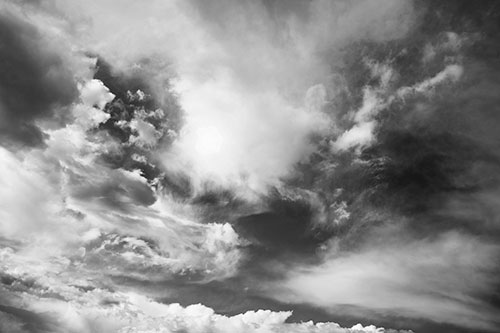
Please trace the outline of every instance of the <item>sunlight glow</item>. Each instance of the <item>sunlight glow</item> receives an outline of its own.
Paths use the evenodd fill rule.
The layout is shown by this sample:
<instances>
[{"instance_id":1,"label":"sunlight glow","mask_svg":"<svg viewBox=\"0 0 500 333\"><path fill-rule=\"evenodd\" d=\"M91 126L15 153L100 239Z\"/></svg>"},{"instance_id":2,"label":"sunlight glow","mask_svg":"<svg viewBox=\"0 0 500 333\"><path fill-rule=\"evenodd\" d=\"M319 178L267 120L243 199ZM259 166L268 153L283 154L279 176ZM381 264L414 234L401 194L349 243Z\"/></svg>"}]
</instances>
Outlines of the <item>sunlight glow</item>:
<instances>
[{"instance_id":1,"label":"sunlight glow","mask_svg":"<svg viewBox=\"0 0 500 333\"><path fill-rule=\"evenodd\" d=\"M195 134L195 148L198 153L205 155L213 155L218 153L221 151L223 140L219 130L213 126L208 126L199 128Z\"/></svg>"}]
</instances>

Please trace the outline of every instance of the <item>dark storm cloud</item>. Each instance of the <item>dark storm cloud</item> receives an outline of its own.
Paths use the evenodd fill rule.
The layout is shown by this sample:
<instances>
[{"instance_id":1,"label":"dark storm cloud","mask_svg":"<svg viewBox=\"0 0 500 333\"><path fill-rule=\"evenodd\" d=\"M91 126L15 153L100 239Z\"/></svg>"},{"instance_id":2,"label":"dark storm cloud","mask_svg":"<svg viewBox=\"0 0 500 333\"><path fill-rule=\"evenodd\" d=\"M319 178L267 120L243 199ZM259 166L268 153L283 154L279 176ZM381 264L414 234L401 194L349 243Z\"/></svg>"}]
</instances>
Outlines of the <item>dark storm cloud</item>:
<instances>
[{"instance_id":1,"label":"dark storm cloud","mask_svg":"<svg viewBox=\"0 0 500 333\"><path fill-rule=\"evenodd\" d=\"M416 95L391 106L379 115L380 126L375 144L363 152L360 159L370 162L360 166L364 171L360 177L353 177L364 183L352 188L355 192L375 186L371 197L376 205L378 198L383 198L381 204L393 203L392 208L406 215L410 215L439 210L443 202L455 196L475 196L484 191L489 192L498 187L500 135L496 129L500 124L499 97L495 93L500 87L498 76L500 72L500 64L495 54L499 54L500 48L492 42L500 34L500 27L495 31L487 30L499 17L498 10L492 12L495 3L484 2L484 7L465 12L464 3L453 6L449 4L434 14L431 10L414 40L410 38L401 46L392 46L396 48L407 48L434 40L430 36L426 38L428 26L435 24L435 15L441 15L445 18L453 17L460 22L442 23L437 35L452 31L462 38L466 47L459 52L459 61L464 69L461 82L453 87L436 88L434 96ZM422 79L432 66L420 62L411 55L401 55L393 64L398 73L403 73L400 84L408 84L406 75L417 81ZM437 54L434 66L446 61ZM415 49L418 58L423 55ZM353 168L348 172L357 172ZM469 22L480 22L475 25ZM349 188L348 184L341 186ZM480 36L473 35L481 32Z\"/></svg>"},{"instance_id":2,"label":"dark storm cloud","mask_svg":"<svg viewBox=\"0 0 500 333\"><path fill-rule=\"evenodd\" d=\"M297 190L283 193L274 188L265 199L266 205L260 213L245 216L238 218L235 223L235 228L237 232L247 239L251 240L253 244L264 249L270 253L277 254L283 257L281 260L293 262L297 254L308 255L314 254L318 247L332 236L334 227L315 229L315 223L321 223L319 215L322 215L323 201L312 192ZM334 217L330 216L332 225ZM286 258L290 254L290 258Z\"/></svg>"},{"instance_id":3,"label":"dark storm cloud","mask_svg":"<svg viewBox=\"0 0 500 333\"><path fill-rule=\"evenodd\" d=\"M349 128L352 112L370 114L370 140L362 142L357 148L331 155L325 148L319 150L316 163L310 168L304 168L308 182L298 182L303 186L312 188L326 198L326 206L343 200L351 214L343 228L336 229L323 265L310 267L310 273L293 272L290 284L306 301L328 307L350 304L386 313L397 310L401 316L419 316L476 330L496 330L500 324L493 314L498 311L500 266L498 262L500 229L497 206L500 190L500 133L500 98L497 93L500 89L500 47L497 42L500 35L500 9L497 2L444 1L439 3L419 2L420 18L415 28L407 38L385 43L362 42L353 44L344 50L344 75L347 93L331 104L341 121L338 126ZM373 99L366 98L366 90L373 92ZM337 189L342 189L337 196L327 196ZM369 283L373 287L364 291L364 283ZM419 329L416 323L406 327Z\"/></svg>"},{"instance_id":4,"label":"dark storm cloud","mask_svg":"<svg viewBox=\"0 0 500 333\"><path fill-rule=\"evenodd\" d=\"M364 202L410 216L442 207L442 199L492 191L497 185L500 134L497 130L500 121L498 97L500 64L497 57L500 49L493 41L497 39L500 29L493 29L499 14L491 1L472 11L462 3L447 3L436 7L430 5L418 26L408 38L384 43L358 42L345 48L343 58L337 65L343 68L347 94L339 95L328 104L328 111L338 117L340 126L349 126L349 114L354 109L363 107L363 88L380 85L380 78L372 78L366 59L389 64L394 78L387 90L396 96L393 103L385 105L375 117L377 124L374 143L361 149L359 153L349 152L334 154L328 151L330 147L321 145L309 162L299 165L297 178L290 179L288 185L314 190L328 203L346 201L350 205ZM403 98L397 97L402 87L431 81L429 77L437 77L450 62L457 62L463 69L459 83L433 87L431 92L416 93ZM433 59L424 61L426 45L436 44ZM460 50L449 50L452 39L456 39L463 45ZM304 194L296 203L299 208L306 198Z\"/></svg>"},{"instance_id":5,"label":"dark storm cloud","mask_svg":"<svg viewBox=\"0 0 500 333\"><path fill-rule=\"evenodd\" d=\"M44 314L41 314L10 306L0 305L0 332L33 333L37 333L60 332L56 319Z\"/></svg>"},{"instance_id":6,"label":"dark storm cloud","mask_svg":"<svg viewBox=\"0 0 500 333\"><path fill-rule=\"evenodd\" d=\"M17 142L29 146L38 146L44 143L44 134L35 122L40 119L49 118L55 115L57 109L71 103L77 97L77 88L71 73L65 67L61 58L44 46L43 37L34 26L17 18L4 10L0 15L0 74L2 78L0 84L0 115L1 119L0 134L3 144L8 144Z\"/></svg>"}]
</instances>

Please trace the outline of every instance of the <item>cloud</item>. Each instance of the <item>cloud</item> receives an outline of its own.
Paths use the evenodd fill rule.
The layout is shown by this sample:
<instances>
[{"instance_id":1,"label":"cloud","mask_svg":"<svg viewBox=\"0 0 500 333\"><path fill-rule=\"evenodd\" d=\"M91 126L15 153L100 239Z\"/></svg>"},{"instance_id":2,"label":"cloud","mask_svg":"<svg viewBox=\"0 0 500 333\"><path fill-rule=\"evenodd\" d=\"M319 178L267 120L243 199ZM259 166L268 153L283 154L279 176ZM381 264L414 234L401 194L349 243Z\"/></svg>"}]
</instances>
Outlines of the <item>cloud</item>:
<instances>
[{"instance_id":1,"label":"cloud","mask_svg":"<svg viewBox=\"0 0 500 333\"><path fill-rule=\"evenodd\" d=\"M371 121L363 122L355 125L351 128L340 135L333 144L334 150L339 151L346 150L353 147L365 147L374 141L374 133L376 126L376 121L372 120Z\"/></svg>"},{"instance_id":2,"label":"cloud","mask_svg":"<svg viewBox=\"0 0 500 333\"><path fill-rule=\"evenodd\" d=\"M438 73L434 76L423 81L411 87L405 87L401 88L397 93L399 98L403 98L407 95L411 94L412 92L417 93L429 93L438 85L443 83L447 81L454 83L459 80L463 73L463 67L457 64L452 64L446 66L442 71Z\"/></svg>"},{"instance_id":3,"label":"cloud","mask_svg":"<svg viewBox=\"0 0 500 333\"><path fill-rule=\"evenodd\" d=\"M443 322L476 329L495 330L498 324L494 314L496 310L481 298L496 284L494 276L497 269L494 258L498 256L500 249L497 245L483 242L480 239L451 232L432 239L416 241L404 244L398 241L386 245L364 244L361 249L355 252L340 253L327 258L321 266L297 269L288 274L288 281L283 284L279 298L297 302L303 301L322 306L338 312L343 306L355 306L361 310L366 309L383 313L396 313L400 316L428 318L437 322Z\"/></svg>"},{"instance_id":4,"label":"cloud","mask_svg":"<svg viewBox=\"0 0 500 333\"><path fill-rule=\"evenodd\" d=\"M47 47L45 43L46 36L35 26L14 11L9 10L8 4L3 4L5 10L0 17L1 32L0 37L0 70L2 77L2 81L0 85L0 115L1 119L0 134L4 145L19 144L29 146L42 146L45 138L43 132L36 123L37 120L54 118L60 113L62 108L72 103L77 96L76 84L71 72L61 56Z\"/></svg>"},{"instance_id":5,"label":"cloud","mask_svg":"<svg viewBox=\"0 0 500 333\"><path fill-rule=\"evenodd\" d=\"M121 11L116 12L112 1L87 2L83 5L70 2L58 3L61 10L86 33L81 36L87 45L93 45L93 51L108 59L121 70L128 70L137 65L150 68L149 82L159 90L158 83L164 78L172 79L172 70L176 72L172 85L179 95L180 105L186 113L186 123L172 147L165 147L164 166L173 173L182 172L190 178L195 189L201 190L206 183L214 183L218 186L238 188L246 195L254 191L261 193L292 171L296 163L308 158L316 148L310 137L330 130L331 120L322 111L328 92L325 87L329 84L329 65L338 49L352 41L368 39L380 41L401 38L413 24L413 6L411 2L384 1L375 6L367 2L356 3L316 1L306 5L255 3L218 1L208 5L201 1L181 2L154 1L146 7L130 1L123 2ZM140 129L141 142L154 142L153 133L137 122L134 126ZM317 92L312 103L312 90ZM89 25L84 17L92 18ZM282 8L274 11L273 6Z\"/></svg>"},{"instance_id":6,"label":"cloud","mask_svg":"<svg viewBox=\"0 0 500 333\"><path fill-rule=\"evenodd\" d=\"M406 326L419 331L419 325L415 318L424 318L442 324L453 325L450 331L498 330L497 308L498 288L498 219L491 203L498 193L498 133L491 128L498 125L497 108L498 98L490 93L498 89L498 82L492 78L500 69L491 55L498 51L498 46L492 42L498 35L498 30L481 40L454 20L454 46L440 33L417 29L411 38L382 45L366 43L347 54L354 58L350 76L346 76L348 90L353 96L345 96L348 105L339 116L340 134L332 134L330 143L334 153L320 155L316 164L294 180L303 186L311 185L326 204L345 202L350 215L343 228L337 228L329 242L318 245L317 251L322 253L320 263L291 265L278 271L287 278L264 290L263 294L282 288L275 295L277 300L297 303L306 302L337 314L365 313L366 319L392 315L404 319ZM410 46L416 49L429 41L435 45L435 54L422 62L423 51L408 51ZM474 8L470 15L464 13L462 8L459 15L455 12L448 17L487 16L484 8ZM430 10L428 15L441 21L443 12ZM330 217L324 228L327 232L335 221ZM485 53L472 51L484 48L489 50ZM426 26L431 20L426 17L423 21Z\"/></svg>"},{"instance_id":7,"label":"cloud","mask_svg":"<svg viewBox=\"0 0 500 333\"><path fill-rule=\"evenodd\" d=\"M119 233L96 229L91 229L81 237L86 239L81 244L81 258L76 259L85 267L91 270L100 270L103 266L107 268L107 274L111 276L142 279L149 281L164 281L185 278L199 282L220 279L234 275L242 256L238 248L242 244L241 240L229 224L210 224L205 228L192 225L192 231L176 229L173 220L168 226L164 226L158 219L156 224L151 223L150 228L159 232L163 232L167 235L159 237L147 232L123 232ZM189 240L184 240L180 237L189 238Z\"/></svg>"},{"instance_id":8,"label":"cloud","mask_svg":"<svg viewBox=\"0 0 500 333\"><path fill-rule=\"evenodd\" d=\"M311 141L311 136L325 133L331 129L331 120L322 111L327 95L325 86L329 81L328 57L333 57L331 48L338 49L348 40L387 38L398 38L411 23L401 13L411 16L411 4L386 1L371 12L369 3L352 5L342 2L330 5L324 1L313 2L305 9L299 7L271 14L261 3L252 3L219 1L209 6L200 2L193 2L191 6L200 14L201 26L207 27L204 42L213 41L214 52L209 49L198 59L189 63L190 72L184 74L182 58L177 60L181 64L179 90L181 103L187 114L187 124L181 133L173 155L179 157L194 169L194 178L215 180L226 186L232 182L242 183L259 192L265 192L267 186L277 184L282 177L289 175L296 163L307 159L316 148ZM210 138L201 137L208 127L220 143L217 149L205 149L204 153L199 153L199 141L210 142ZM381 20L390 20L393 14L402 21L385 25L386 31L377 31Z\"/></svg>"},{"instance_id":9,"label":"cloud","mask_svg":"<svg viewBox=\"0 0 500 333\"><path fill-rule=\"evenodd\" d=\"M2 249L0 253L2 270L2 283L0 287L0 295L9 301L9 305L0 307L0 315L8 319L2 322L3 327L23 327L28 329L36 324L41 331L45 329L55 332L149 332L153 331L168 332L184 331L190 332L340 332L352 333L371 332L381 333L397 331L358 324L350 328L343 328L338 324L330 322L321 322L285 323L291 315L290 311L275 312L268 310L249 311L231 316L217 314L213 309L199 304L184 306L177 304L163 304L131 291L112 289L100 286L105 281L99 280L98 285L88 271L80 269L74 272L69 268L70 262L63 257L53 257L49 265L43 264L19 265L29 262L32 258L9 249Z\"/></svg>"},{"instance_id":10,"label":"cloud","mask_svg":"<svg viewBox=\"0 0 500 333\"><path fill-rule=\"evenodd\" d=\"M86 83L80 90L80 96L83 103L84 104L91 107L96 106L97 109L103 109L105 105L113 100L115 96L111 93L110 93L108 88L99 80L94 79Z\"/></svg>"},{"instance_id":11,"label":"cloud","mask_svg":"<svg viewBox=\"0 0 500 333\"><path fill-rule=\"evenodd\" d=\"M302 110L287 105L283 98L270 92L257 93L246 99L248 92L236 91L231 80L219 86L225 79L218 79L219 83L209 83L205 86L184 94L180 101L185 101L183 106L188 110L187 123L181 132L180 137L166 157L166 161L178 161L185 170L192 170L192 179L201 183L208 179L229 187L233 185L249 185L250 189L265 192L265 185L271 185L290 171L293 165L315 149L306 138L315 131L321 131L327 120L319 114L309 114ZM172 163L166 162L168 168Z\"/></svg>"},{"instance_id":12,"label":"cloud","mask_svg":"<svg viewBox=\"0 0 500 333\"><path fill-rule=\"evenodd\" d=\"M335 152L340 152L355 148L358 154L362 148L366 148L376 141L377 115L385 109L389 109L393 103L398 103L412 96L422 95L427 97L431 97L433 92L440 86L446 84L452 85L457 83L460 79L464 70L462 66L458 64L449 64L442 70L430 78L426 78L420 82L416 82L411 86L406 86L400 87L394 91L393 83L396 79L397 73L390 65L373 62L366 63L370 70L372 79L376 79L380 80L379 84L375 87L369 86L365 86L363 90L363 95L362 104L360 108L352 113L353 126L342 133L332 142L332 147Z\"/></svg>"},{"instance_id":13,"label":"cloud","mask_svg":"<svg viewBox=\"0 0 500 333\"><path fill-rule=\"evenodd\" d=\"M8 313L2 312L0 312L0 330L3 332L13 332L24 333L29 332L29 331L23 328L24 324L24 323L15 316Z\"/></svg>"},{"instance_id":14,"label":"cloud","mask_svg":"<svg viewBox=\"0 0 500 333\"><path fill-rule=\"evenodd\" d=\"M411 320L418 318L470 328L492 329L499 324L494 319L496 262L498 157L497 85L497 67L476 54L485 48L492 59L498 53L490 33L471 35L455 27L434 34L438 19L443 12L416 8L421 2L388 0L351 2L345 1L150 1L148 6L132 0L114 1L50 1L11 2L2 5L14 18L1 17L1 71L20 79L0 83L1 144L0 157L5 166L0 172L1 294L6 325L14 326L36 318L67 331L256 331L261 332L382 331L374 327L343 328L333 323L289 323L291 314L262 310L227 316L205 306L166 305L129 292L146 293L155 286L166 293L195 285L203 292L221 283L242 309L249 297L273 298L299 309L304 302L327 310L325 321L340 313L367 320L371 312ZM44 148L14 150L20 143ZM465 27L485 21L472 18Z\"/></svg>"},{"instance_id":15,"label":"cloud","mask_svg":"<svg viewBox=\"0 0 500 333\"><path fill-rule=\"evenodd\" d=\"M139 278L174 279L176 275L189 276L194 280L203 281L226 278L235 274L243 255L240 249L242 242L229 224L221 223L202 224L175 211L172 207L175 203L155 190L137 170L113 169L98 160L102 153L121 149L119 142L107 136L98 128L111 117L102 110L114 97L100 80L89 80L79 85L81 103L70 106L66 127L44 129L48 137L45 149L27 151L17 155L3 148L0 153L4 166L0 173L1 222L0 231L5 240L17 242L26 253L39 252L38 260L45 262L52 256L64 251L80 265L99 272L105 262L110 275L127 275Z\"/></svg>"},{"instance_id":16,"label":"cloud","mask_svg":"<svg viewBox=\"0 0 500 333\"><path fill-rule=\"evenodd\" d=\"M38 173L37 166L33 165L21 160L16 156L4 148L0 148L0 155L3 165L0 175L0 185L1 183L0 196L1 200L0 207L0 214L1 218L0 229L2 235L8 238L12 237L21 239L34 233L41 232L51 232L46 228L51 215L58 213L58 200L60 197L57 193L50 185L43 175Z\"/></svg>"}]
</instances>

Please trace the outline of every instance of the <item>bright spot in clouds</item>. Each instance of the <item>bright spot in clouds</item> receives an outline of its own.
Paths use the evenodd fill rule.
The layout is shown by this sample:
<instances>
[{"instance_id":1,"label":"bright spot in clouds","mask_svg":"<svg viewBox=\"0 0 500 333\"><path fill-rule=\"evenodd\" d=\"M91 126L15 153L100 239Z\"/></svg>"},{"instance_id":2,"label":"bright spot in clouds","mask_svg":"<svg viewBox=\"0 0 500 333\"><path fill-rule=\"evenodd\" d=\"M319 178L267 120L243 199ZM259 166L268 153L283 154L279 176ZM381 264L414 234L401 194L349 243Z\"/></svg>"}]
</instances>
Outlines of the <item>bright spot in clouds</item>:
<instances>
[{"instance_id":1,"label":"bright spot in clouds","mask_svg":"<svg viewBox=\"0 0 500 333\"><path fill-rule=\"evenodd\" d=\"M196 151L200 154L208 156L214 157L221 151L223 144L223 139L221 135L219 130L213 126L206 126L198 129L194 135L195 137L195 141L194 143Z\"/></svg>"}]
</instances>

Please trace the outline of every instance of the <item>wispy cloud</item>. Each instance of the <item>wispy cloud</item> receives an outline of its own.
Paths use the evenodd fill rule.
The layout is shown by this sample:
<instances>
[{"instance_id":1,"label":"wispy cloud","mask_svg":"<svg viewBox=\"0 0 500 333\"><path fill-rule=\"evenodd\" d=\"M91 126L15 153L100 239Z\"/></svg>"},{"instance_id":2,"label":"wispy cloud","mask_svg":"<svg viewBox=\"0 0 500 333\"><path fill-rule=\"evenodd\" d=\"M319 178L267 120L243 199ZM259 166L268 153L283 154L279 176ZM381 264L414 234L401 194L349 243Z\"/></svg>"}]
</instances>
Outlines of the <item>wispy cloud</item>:
<instances>
[{"instance_id":1,"label":"wispy cloud","mask_svg":"<svg viewBox=\"0 0 500 333\"><path fill-rule=\"evenodd\" d=\"M419 241L401 242L397 240L384 244L373 244L369 241L362 245L360 250L331 256L321 266L299 269L289 274L288 280L280 290L277 296L288 300L309 302L322 305L334 312L345 306L356 306L362 311L377 311L381 313L397 313L402 316L427 318L437 322L444 322L466 327L493 330L499 325L494 315L496 309L481 298L496 285L495 273L497 269L495 260L500 250L495 244L484 243L478 238L451 232L443 235Z\"/></svg>"}]
</instances>

